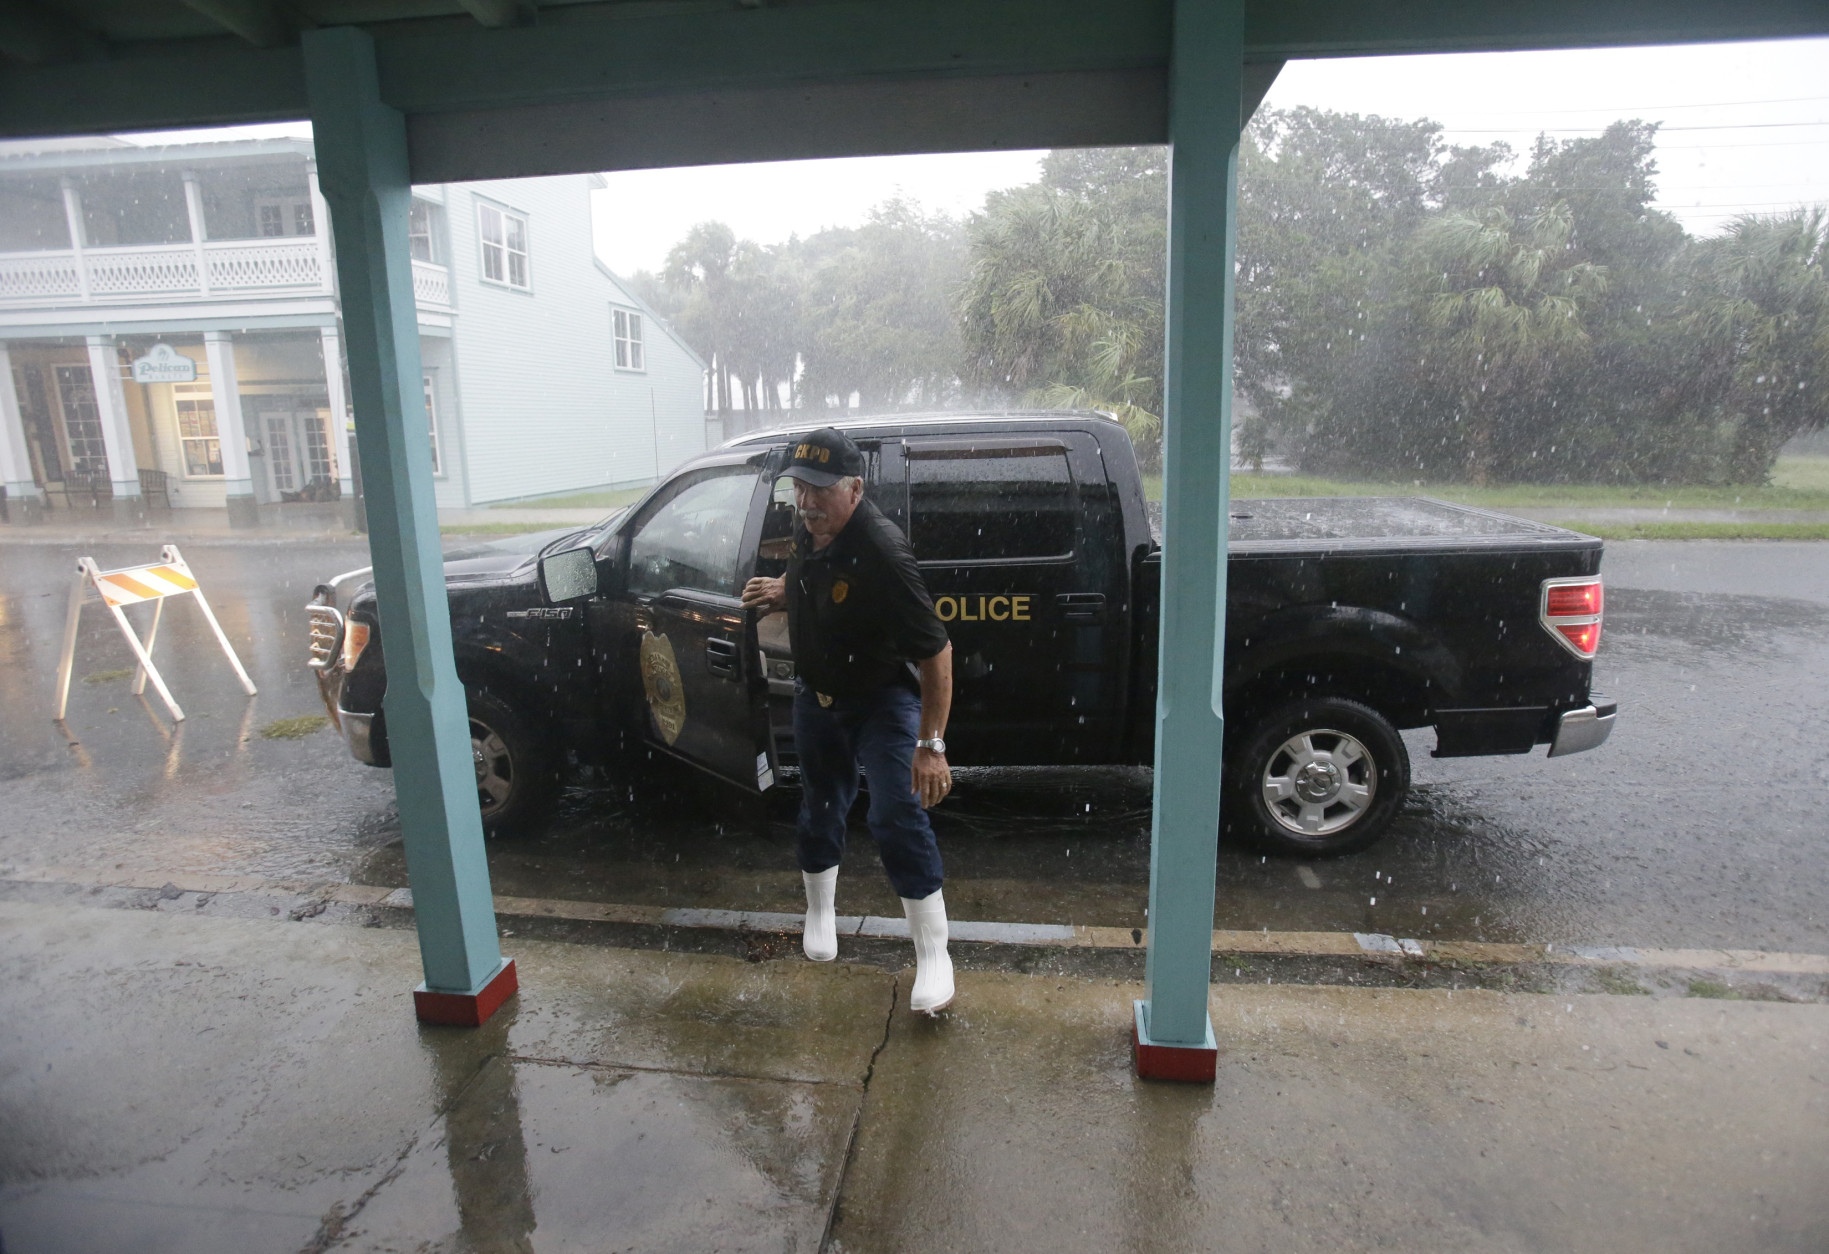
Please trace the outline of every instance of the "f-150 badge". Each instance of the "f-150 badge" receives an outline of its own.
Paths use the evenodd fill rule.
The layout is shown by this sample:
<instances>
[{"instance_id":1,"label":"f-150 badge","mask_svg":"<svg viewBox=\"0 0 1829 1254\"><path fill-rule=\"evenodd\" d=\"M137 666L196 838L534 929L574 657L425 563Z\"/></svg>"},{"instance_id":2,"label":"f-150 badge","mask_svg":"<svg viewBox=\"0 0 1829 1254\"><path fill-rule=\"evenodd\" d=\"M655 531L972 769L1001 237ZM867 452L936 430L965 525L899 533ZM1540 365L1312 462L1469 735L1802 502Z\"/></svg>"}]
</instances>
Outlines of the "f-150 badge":
<instances>
[{"instance_id":1,"label":"f-150 badge","mask_svg":"<svg viewBox=\"0 0 1829 1254\"><path fill-rule=\"evenodd\" d=\"M673 648L667 636L644 632L641 642L639 658L646 699L657 730L668 746L675 745L686 720L685 697L681 674Z\"/></svg>"}]
</instances>

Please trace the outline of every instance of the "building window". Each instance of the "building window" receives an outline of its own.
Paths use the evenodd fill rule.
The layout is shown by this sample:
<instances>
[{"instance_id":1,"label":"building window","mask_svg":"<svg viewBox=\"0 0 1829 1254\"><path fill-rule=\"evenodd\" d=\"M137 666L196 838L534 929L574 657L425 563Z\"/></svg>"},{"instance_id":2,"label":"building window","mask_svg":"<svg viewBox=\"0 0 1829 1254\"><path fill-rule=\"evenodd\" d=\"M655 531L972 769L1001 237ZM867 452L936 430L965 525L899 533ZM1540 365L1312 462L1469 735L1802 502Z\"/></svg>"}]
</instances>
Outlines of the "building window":
<instances>
[{"instance_id":1,"label":"building window","mask_svg":"<svg viewBox=\"0 0 1829 1254\"><path fill-rule=\"evenodd\" d=\"M255 203L257 229L261 237L270 238L294 236L310 236L314 234L314 222L310 198L292 197L258 198Z\"/></svg>"},{"instance_id":2,"label":"building window","mask_svg":"<svg viewBox=\"0 0 1829 1254\"><path fill-rule=\"evenodd\" d=\"M432 468L435 475L442 473L434 375L428 372L422 375L423 390L430 442Z\"/></svg>"},{"instance_id":3,"label":"building window","mask_svg":"<svg viewBox=\"0 0 1829 1254\"><path fill-rule=\"evenodd\" d=\"M488 280L523 289L530 288L528 248L528 227L526 218L491 205L479 203L479 222L482 250L483 277Z\"/></svg>"},{"instance_id":4,"label":"building window","mask_svg":"<svg viewBox=\"0 0 1829 1254\"><path fill-rule=\"evenodd\" d=\"M409 240L411 256L415 260L437 264L444 264L442 239L443 231L443 210L441 206L415 198L409 208Z\"/></svg>"},{"instance_id":5,"label":"building window","mask_svg":"<svg viewBox=\"0 0 1829 1254\"><path fill-rule=\"evenodd\" d=\"M224 472L212 392L207 384L173 384L173 393L186 476L221 476Z\"/></svg>"},{"instance_id":6,"label":"building window","mask_svg":"<svg viewBox=\"0 0 1829 1254\"><path fill-rule=\"evenodd\" d=\"M616 368L640 371L645 369L643 339L642 318L640 314L616 308L613 312L615 362Z\"/></svg>"},{"instance_id":7,"label":"building window","mask_svg":"<svg viewBox=\"0 0 1829 1254\"><path fill-rule=\"evenodd\" d=\"M84 476L107 476L109 470L98 404L91 372L88 366L55 366L55 373L72 473Z\"/></svg>"}]
</instances>

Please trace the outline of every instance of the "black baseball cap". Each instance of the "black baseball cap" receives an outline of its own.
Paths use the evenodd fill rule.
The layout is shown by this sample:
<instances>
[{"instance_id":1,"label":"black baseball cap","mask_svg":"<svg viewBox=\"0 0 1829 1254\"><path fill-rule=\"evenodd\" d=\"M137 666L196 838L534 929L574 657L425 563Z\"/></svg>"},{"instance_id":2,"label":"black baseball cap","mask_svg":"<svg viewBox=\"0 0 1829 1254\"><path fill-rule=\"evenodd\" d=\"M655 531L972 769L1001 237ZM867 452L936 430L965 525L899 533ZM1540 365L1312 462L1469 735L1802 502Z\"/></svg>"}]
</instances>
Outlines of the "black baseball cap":
<instances>
[{"instance_id":1,"label":"black baseball cap","mask_svg":"<svg viewBox=\"0 0 1829 1254\"><path fill-rule=\"evenodd\" d=\"M863 477L865 473L864 458L857 445L841 431L829 427L817 430L798 438L793 444L790 463L780 474L818 487L826 487L847 476Z\"/></svg>"}]
</instances>

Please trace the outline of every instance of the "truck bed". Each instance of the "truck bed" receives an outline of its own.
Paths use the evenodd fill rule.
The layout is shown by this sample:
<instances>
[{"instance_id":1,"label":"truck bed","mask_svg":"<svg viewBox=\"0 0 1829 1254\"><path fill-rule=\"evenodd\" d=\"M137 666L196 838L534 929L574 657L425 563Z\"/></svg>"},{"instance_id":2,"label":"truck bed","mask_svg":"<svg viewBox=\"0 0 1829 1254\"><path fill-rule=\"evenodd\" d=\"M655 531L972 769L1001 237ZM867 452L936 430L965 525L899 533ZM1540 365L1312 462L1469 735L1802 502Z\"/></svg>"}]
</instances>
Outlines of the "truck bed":
<instances>
[{"instance_id":1,"label":"truck bed","mask_svg":"<svg viewBox=\"0 0 1829 1254\"><path fill-rule=\"evenodd\" d=\"M1237 554L1412 551L1444 552L1526 547L1599 547L1599 540L1562 528L1487 510L1421 497L1326 497L1322 498L1241 498L1231 501L1229 548ZM1150 503L1151 535L1161 543L1160 503Z\"/></svg>"}]
</instances>

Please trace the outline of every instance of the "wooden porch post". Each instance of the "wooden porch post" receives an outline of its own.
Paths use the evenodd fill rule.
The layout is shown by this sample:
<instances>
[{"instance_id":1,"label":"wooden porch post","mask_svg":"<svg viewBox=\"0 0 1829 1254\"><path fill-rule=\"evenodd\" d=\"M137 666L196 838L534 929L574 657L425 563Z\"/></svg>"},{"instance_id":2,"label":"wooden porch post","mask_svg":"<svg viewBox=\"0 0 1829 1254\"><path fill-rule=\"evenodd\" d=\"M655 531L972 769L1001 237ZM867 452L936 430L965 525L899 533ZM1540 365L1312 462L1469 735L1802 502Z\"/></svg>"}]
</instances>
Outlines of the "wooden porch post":
<instances>
[{"instance_id":1,"label":"wooden porch post","mask_svg":"<svg viewBox=\"0 0 1829 1254\"><path fill-rule=\"evenodd\" d=\"M369 533L389 679L384 711L425 977L414 998L420 1018L434 1022L480 1024L516 989L513 962L500 955L476 790L464 691L456 675L422 392L419 342L407 231L410 186L404 117L380 99L373 40L353 27L307 31L302 39L321 190L331 210L356 430L367 498Z\"/></svg>"},{"instance_id":2,"label":"wooden porch post","mask_svg":"<svg viewBox=\"0 0 1829 1254\"><path fill-rule=\"evenodd\" d=\"M1143 1077L1211 1082L1218 1058L1208 1007L1224 726L1222 704L1231 418L1233 279L1237 149L1242 124L1243 0L1176 0L1170 68L1170 207L1165 362L1163 559L1146 1000L1135 1006L1136 1066Z\"/></svg>"}]
</instances>

